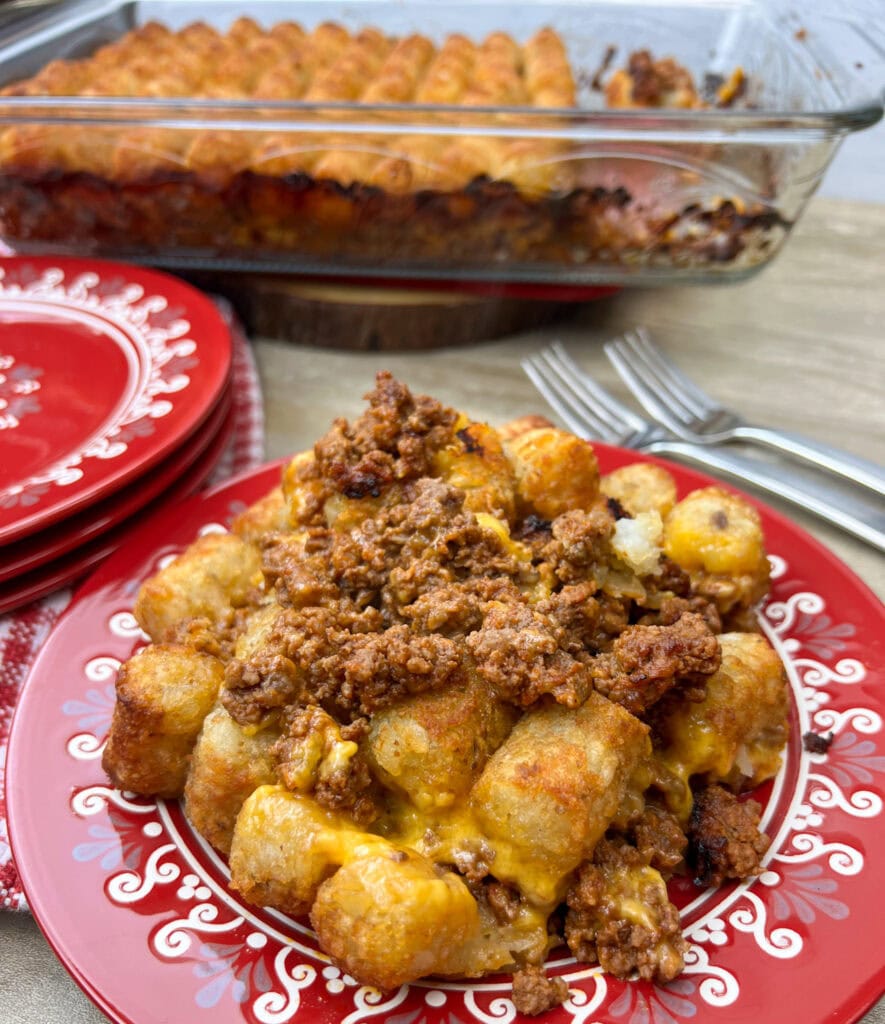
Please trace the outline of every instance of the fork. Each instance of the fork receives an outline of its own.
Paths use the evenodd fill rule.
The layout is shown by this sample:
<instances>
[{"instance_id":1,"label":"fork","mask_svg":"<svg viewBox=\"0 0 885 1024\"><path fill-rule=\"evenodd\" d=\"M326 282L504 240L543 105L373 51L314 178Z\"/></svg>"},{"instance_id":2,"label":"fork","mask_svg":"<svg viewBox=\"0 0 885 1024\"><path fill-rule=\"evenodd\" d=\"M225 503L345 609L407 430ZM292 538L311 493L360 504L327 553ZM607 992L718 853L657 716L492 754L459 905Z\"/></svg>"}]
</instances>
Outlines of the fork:
<instances>
[{"instance_id":1,"label":"fork","mask_svg":"<svg viewBox=\"0 0 885 1024\"><path fill-rule=\"evenodd\" d=\"M645 328L638 328L606 344L605 352L622 378L652 418L680 439L697 444L714 445L736 440L753 443L777 450L885 496L885 471L873 463L818 442L792 434L749 423L736 413L722 406L687 377L653 342Z\"/></svg>"},{"instance_id":2,"label":"fork","mask_svg":"<svg viewBox=\"0 0 885 1024\"><path fill-rule=\"evenodd\" d=\"M683 461L723 473L734 479L786 500L822 518L885 552L885 516L861 502L853 502L850 496L842 496L837 505L831 493L781 467L776 475L749 459L674 439L663 428L639 415L618 400L578 367L558 341L522 361L523 370L566 425L577 435L615 445L654 454L672 455Z\"/></svg>"}]
</instances>

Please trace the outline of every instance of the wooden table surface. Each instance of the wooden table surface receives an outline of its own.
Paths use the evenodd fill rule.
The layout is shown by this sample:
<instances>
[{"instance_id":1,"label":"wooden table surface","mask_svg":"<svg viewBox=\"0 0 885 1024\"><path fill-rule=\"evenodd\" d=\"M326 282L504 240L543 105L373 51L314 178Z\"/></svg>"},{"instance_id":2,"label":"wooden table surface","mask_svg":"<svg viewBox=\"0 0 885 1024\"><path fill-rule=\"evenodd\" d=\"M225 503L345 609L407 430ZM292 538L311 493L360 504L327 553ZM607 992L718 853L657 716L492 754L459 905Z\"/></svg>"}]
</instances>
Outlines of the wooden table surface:
<instances>
[{"instance_id":1,"label":"wooden table surface","mask_svg":"<svg viewBox=\"0 0 885 1024\"><path fill-rule=\"evenodd\" d=\"M403 355L304 350L281 343L257 340L256 347L266 399L268 458L306 447L327 428L331 416L356 414L375 370L387 367L410 385L494 423L528 412L548 412L519 368L519 358L557 336L567 343L581 363L604 384L623 395L599 343L641 322L702 386L752 419L807 434L879 462L885 462L885 270L885 206L817 200L811 206L776 264L753 280L737 286L631 290L582 308L575 318L549 328L474 347ZM30 917L0 913L0 1024L97 1024L107 1019L88 1002L60 967ZM784 505L795 520L835 551L880 597L885 599L885 559L870 548ZM865 1019L865 1024L885 1024L885 999Z\"/></svg>"}]
</instances>

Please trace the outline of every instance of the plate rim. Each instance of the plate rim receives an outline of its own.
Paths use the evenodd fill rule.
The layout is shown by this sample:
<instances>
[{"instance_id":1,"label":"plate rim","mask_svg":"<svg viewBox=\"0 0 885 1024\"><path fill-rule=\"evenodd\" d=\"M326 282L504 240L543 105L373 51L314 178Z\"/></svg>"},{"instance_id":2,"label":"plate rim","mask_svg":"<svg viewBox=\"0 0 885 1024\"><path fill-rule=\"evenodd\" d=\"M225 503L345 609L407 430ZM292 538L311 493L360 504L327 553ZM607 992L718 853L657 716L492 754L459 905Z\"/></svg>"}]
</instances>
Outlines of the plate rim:
<instances>
[{"instance_id":1,"label":"plate rim","mask_svg":"<svg viewBox=\"0 0 885 1024\"><path fill-rule=\"evenodd\" d=\"M24 572L23 577L36 576L28 588L21 583L17 591L14 585L20 578L15 577L0 584L0 615L14 612L18 609L74 582L88 582L84 578L96 570L104 560L112 556L126 539L129 531L140 529L149 518L162 513L167 494L172 491L172 502L188 500L193 496L192 492L210 475L223 454L232 434L234 425L229 406L207 443L188 465L183 473L167 483L159 493L116 523L91 538L82 546L76 545L63 554ZM185 481L185 475L195 473L193 487L181 497L181 491L192 481Z\"/></svg>"},{"instance_id":2,"label":"plate rim","mask_svg":"<svg viewBox=\"0 0 885 1024\"><path fill-rule=\"evenodd\" d=\"M47 557L41 552L32 557L39 560L29 561L6 577L8 561L0 571L0 593L25 574L39 569L68 554L85 543L92 543L137 514L161 496L200 460L203 454L209 450L220 435L232 412L232 395L229 387L224 390L204 423L187 439L164 459L134 481L95 503L88 509L84 509L46 528L47 533L63 533L60 547ZM73 520L87 520L97 511L111 518L105 525L86 534L85 539L78 534L72 539L81 524ZM14 553L9 550L20 544L37 544L45 531L40 530L7 544L0 543L0 558ZM142 498L144 487L149 478L153 478L149 488L150 496ZM117 511L121 507L127 511Z\"/></svg>"}]
</instances>

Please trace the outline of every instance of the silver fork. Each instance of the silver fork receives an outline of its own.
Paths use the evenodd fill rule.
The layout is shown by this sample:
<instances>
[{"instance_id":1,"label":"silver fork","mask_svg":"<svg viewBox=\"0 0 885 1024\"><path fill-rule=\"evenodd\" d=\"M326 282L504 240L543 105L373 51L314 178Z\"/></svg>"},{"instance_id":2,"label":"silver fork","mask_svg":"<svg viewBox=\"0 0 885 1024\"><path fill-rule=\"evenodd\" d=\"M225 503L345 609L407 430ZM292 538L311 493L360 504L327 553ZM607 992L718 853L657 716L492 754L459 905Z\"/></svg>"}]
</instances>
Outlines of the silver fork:
<instances>
[{"instance_id":1,"label":"silver fork","mask_svg":"<svg viewBox=\"0 0 885 1024\"><path fill-rule=\"evenodd\" d=\"M676 440L657 424L645 419L623 404L578 367L558 341L522 361L523 370L569 429L579 436L648 453L670 455L686 462L722 473L736 480L783 499L811 512L885 552L885 516L861 502L852 503L849 497L840 497L837 504L830 492L779 466L776 475L749 459Z\"/></svg>"},{"instance_id":2,"label":"silver fork","mask_svg":"<svg viewBox=\"0 0 885 1024\"><path fill-rule=\"evenodd\" d=\"M698 387L653 343L645 328L638 328L606 344L605 352L622 378L649 414L678 438L697 444L719 444L731 441L749 442L777 450L885 496L885 471L873 463L822 443L793 434L749 423L736 413L724 407Z\"/></svg>"}]
</instances>

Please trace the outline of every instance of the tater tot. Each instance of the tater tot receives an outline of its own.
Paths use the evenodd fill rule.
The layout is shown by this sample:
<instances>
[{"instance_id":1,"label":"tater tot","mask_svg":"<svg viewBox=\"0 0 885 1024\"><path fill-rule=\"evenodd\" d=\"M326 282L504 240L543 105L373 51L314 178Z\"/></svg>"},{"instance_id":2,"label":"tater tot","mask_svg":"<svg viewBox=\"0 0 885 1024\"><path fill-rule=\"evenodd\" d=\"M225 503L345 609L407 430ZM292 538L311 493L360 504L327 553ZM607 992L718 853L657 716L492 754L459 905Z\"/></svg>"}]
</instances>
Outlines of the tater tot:
<instances>
[{"instance_id":1,"label":"tater tot","mask_svg":"<svg viewBox=\"0 0 885 1024\"><path fill-rule=\"evenodd\" d=\"M568 874L587 858L617 812L634 772L651 751L647 727L619 706L594 693L576 712L559 704L527 712L489 762L470 794L471 805L482 830L495 848L494 875L501 880L511 882L537 903L553 902L562 895L562 886Z\"/></svg>"},{"instance_id":2,"label":"tater tot","mask_svg":"<svg viewBox=\"0 0 885 1024\"><path fill-rule=\"evenodd\" d=\"M321 885L310 916L321 946L343 970L380 989L392 989L428 974L450 973L463 945L479 933L479 916L477 904L463 880L451 872L437 868L431 861L415 853L391 847L384 852L352 860Z\"/></svg>"},{"instance_id":3,"label":"tater tot","mask_svg":"<svg viewBox=\"0 0 885 1024\"><path fill-rule=\"evenodd\" d=\"M317 473L313 450L307 450L294 455L284 470L282 481L282 492L288 508L288 518L291 525L296 526L308 520L317 507L322 504L324 493L323 485Z\"/></svg>"},{"instance_id":4,"label":"tater tot","mask_svg":"<svg viewBox=\"0 0 885 1024\"><path fill-rule=\"evenodd\" d=\"M164 640L177 624L193 618L204 617L217 622L232 608L244 604L250 591L261 579L261 561L258 549L232 534L209 533L199 538L171 563L141 585L133 612L142 628L156 641Z\"/></svg>"},{"instance_id":5,"label":"tater tot","mask_svg":"<svg viewBox=\"0 0 885 1024\"><path fill-rule=\"evenodd\" d=\"M677 490L674 478L666 469L650 463L634 463L619 468L603 476L600 482L600 488L605 496L616 499L625 510L633 516L646 512L657 511L663 520L676 504Z\"/></svg>"},{"instance_id":6,"label":"tater tot","mask_svg":"<svg viewBox=\"0 0 885 1024\"><path fill-rule=\"evenodd\" d=\"M305 914L314 902L319 885L353 854L354 849L362 846L368 851L389 848L385 840L358 831L348 818L320 807L312 797L293 793L281 786L260 786L245 801L237 819L230 851L231 885L249 902L263 906L270 906L294 915Z\"/></svg>"},{"instance_id":7,"label":"tater tot","mask_svg":"<svg viewBox=\"0 0 885 1024\"><path fill-rule=\"evenodd\" d=\"M515 713L494 699L486 686L476 679L462 690L446 690L424 694L404 700L373 715L364 750L374 773L382 784L409 797L414 806L421 810L448 807L468 791L491 754L505 739L514 721Z\"/></svg>"},{"instance_id":8,"label":"tater tot","mask_svg":"<svg viewBox=\"0 0 885 1024\"><path fill-rule=\"evenodd\" d=\"M463 417L456 426L454 441L436 454L433 461L434 472L451 485L465 491L465 508L471 512L498 514L510 521L514 512L514 483L512 471L496 431L487 424L472 422Z\"/></svg>"},{"instance_id":9,"label":"tater tot","mask_svg":"<svg viewBox=\"0 0 885 1024\"><path fill-rule=\"evenodd\" d=\"M763 597L768 587L770 570L766 555L760 518L755 508L742 498L717 487L709 487L694 491L676 505L665 519L664 552L689 573L696 591L713 601L723 615L735 610L751 606Z\"/></svg>"},{"instance_id":10,"label":"tater tot","mask_svg":"<svg viewBox=\"0 0 885 1024\"><path fill-rule=\"evenodd\" d=\"M156 644L143 650L121 666L116 685L117 700L103 760L104 769L118 788L170 798L180 795L188 772L191 752L206 716L214 704L224 678L223 663L210 655L196 652L182 645Z\"/></svg>"},{"instance_id":11,"label":"tater tot","mask_svg":"<svg viewBox=\"0 0 885 1024\"><path fill-rule=\"evenodd\" d=\"M475 977L510 968L519 963L536 963L542 961L550 946L547 909L534 908L524 901L513 907L506 920L500 920L485 899L478 903L480 919L480 931L453 953L443 973L461 977Z\"/></svg>"},{"instance_id":12,"label":"tater tot","mask_svg":"<svg viewBox=\"0 0 885 1024\"><path fill-rule=\"evenodd\" d=\"M229 853L236 820L244 801L260 786L277 782L269 750L279 737L279 730L269 727L251 735L232 719L224 708L216 707L206 718L192 755L190 771L184 793L185 812L200 834L216 848L225 854Z\"/></svg>"},{"instance_id":13,"label":"tater tot","mask_svg":"<svg viewBox=\"0 0 885 1024\"><path fill-rule=\"evenodd\" d=\"M703 702L683 702L656 726L662 745L660 760L677 780L666 794L672 810L685 820L691 811L692 799L688 783L693 776L701 776L709 783L721 782L737 789L753 787L773 776L779 768L783 748L787 738L788 686L782 662L765 638L757 634L727 633L719 637L722 654L721 668L707 681Z\"/></svg>"},{"instance_id":14,"label":"tater tot","mask_svg":"<svg viewBox=\"0 0 885 1024\"><path fill-rule=\"evenodd\" d=\"M501 441L504 445L529 431L544 428L552 428L556 426L547 418L537 414L531 414L515 418L495 428Z\"/></svg>"},{"instance_id":15,"label":"tater tot","mask_svg":"<svg viewBox=\"0 0 885 1024\"><path fill-rule=\"evenodd\" d=\"M574 435L552 427L531 430L518 436L506 444L506 450L516 477L517 508L522 512L535 512L550 521L568 510L587 510L599 499L599 474L597 460L590 444Z\"/></svg>"},{"instance_id":16,"label":"tater tot","mask_svg":"<svg viewBox=\"0 0 885 1024\"><path fill-rule=\"evenodd\" d=\"M283 530L288 527L287 507L281 487L276 487L235 518L231 526L231 532L248 543L258 543L265 533Z\"/></svg>"},{"instance_id":17,"label":"tater tot","mask_svg":"<svg viewBox=\"0 0 885 1024\"><path fill-rule=\"evenodd\" d=\"M242 660L246 660L252 655L258 652L268 642L270 634L281 612L281 608L277 600L272 600L250 615L243 631L237 638L234 650L235 657Z\"/></svg>"}]
</instances>

